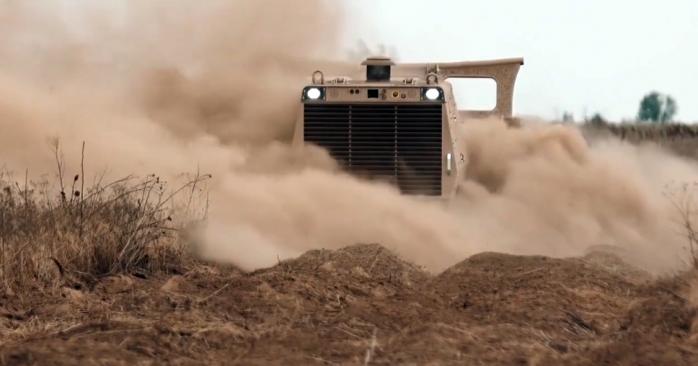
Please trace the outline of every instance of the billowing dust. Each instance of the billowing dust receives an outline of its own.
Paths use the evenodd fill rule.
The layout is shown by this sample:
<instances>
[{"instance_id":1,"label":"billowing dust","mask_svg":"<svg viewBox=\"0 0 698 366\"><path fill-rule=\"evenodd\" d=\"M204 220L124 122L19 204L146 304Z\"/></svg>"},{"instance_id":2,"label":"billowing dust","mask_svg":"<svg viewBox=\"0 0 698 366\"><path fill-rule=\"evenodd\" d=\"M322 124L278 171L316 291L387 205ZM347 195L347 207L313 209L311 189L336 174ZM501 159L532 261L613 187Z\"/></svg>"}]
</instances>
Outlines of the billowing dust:
<instances>
[{"instance_id":1,"label":"billowing dust","mask_svg":"<svg viewBox=\"0 0 698 366\"><path fill-rule=\"evenodd\" d=\"M171 177L196 170L213 174L208 221L192 237L193 248L205 258L235 263L245 269L264 267L314 248L335 248L360 242L377 242L436 272L473 254L484 251L565 256L579 255L593 245L622 247L629 259L656 271L676 269L686 256L683 237L676 230L674 213L662 192L670 181L690 181L698 179L696 165L651 147L635 147L615 141L594 141L590 148L576 128L532 123L520 129L509 129L497 120L468 121L460 132L467 143L469 167L458 196L448 203L401 195L390 186L362 181L339 172L330 158L317 147L293 151L289 145L300 89L312 71L324 64L313 60L342 56L326 50L340 49L342 13L328 2L238 1L104 2L90 4L0 1L0 162L9 170L53 177L55 169L49 141L60 139L70 171L77 171L82 140L87 144L86 168L94 173L108 170L110 176L155 173Z\"/></svg>"}]
</instances>

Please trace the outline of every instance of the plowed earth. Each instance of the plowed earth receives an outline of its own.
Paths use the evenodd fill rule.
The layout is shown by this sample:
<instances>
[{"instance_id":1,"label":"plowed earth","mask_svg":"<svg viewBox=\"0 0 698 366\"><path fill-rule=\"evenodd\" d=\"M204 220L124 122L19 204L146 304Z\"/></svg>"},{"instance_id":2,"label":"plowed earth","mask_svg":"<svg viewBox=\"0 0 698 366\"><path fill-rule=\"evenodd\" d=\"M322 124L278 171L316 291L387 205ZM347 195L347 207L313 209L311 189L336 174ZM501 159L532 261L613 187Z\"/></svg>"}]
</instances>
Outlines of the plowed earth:
<instances>
[{"instance_id":1,"label":"plowed earth","mask_svg":"<svg viewBox=\"0 0 698 366\"><path fill-rule=\"evenodd\" d=\"M229 267L198 264L178 275L162 274L146 277L120 276L97 279L89 286L70 284L44 293L6 294L0 301L0 363L11 365L33 364L80 365L188 364L303 365L321 364L588 365L698 365L698 325L690 297L690 274L658 280L630 267L611 254L598 251L581 258L558 259L485 253L474 256L435 276L404 261L379 245L358 245L335 251L319 250L264 270L246 274Z\"/></svg>"}]
</instances>

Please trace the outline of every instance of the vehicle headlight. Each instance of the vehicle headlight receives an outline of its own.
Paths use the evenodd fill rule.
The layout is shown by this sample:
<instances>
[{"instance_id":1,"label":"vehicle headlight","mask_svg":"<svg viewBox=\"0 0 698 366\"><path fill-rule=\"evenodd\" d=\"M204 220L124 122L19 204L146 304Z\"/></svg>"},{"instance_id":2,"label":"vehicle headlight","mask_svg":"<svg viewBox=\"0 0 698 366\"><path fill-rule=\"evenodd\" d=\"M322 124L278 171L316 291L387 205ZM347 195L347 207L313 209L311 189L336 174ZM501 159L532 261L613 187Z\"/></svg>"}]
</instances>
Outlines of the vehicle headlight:
<instances>
[{"instance_id":1,"label":"vehicle headlight","mask_svg":"<svg viewBox=\"0 0 698 366\"><path fill-rule=\"evenodd\" d=\"M440 90L436 88L429 88L425 91L424 96L429 100L436 100L440 98L441 94Z\"/></svg>"},{"instance_id":2,"label":"vehicle headlight","mask_svg":"<svg viewBox=\"0 0 698 366\"><path fill-rule=\"evenodd\" d=\"M313 88L308 88L306 91L306 98L308 99L315 100L319 99L322 95L322 91L318 88L312 87Z\"/></svg>"}]
</instances>

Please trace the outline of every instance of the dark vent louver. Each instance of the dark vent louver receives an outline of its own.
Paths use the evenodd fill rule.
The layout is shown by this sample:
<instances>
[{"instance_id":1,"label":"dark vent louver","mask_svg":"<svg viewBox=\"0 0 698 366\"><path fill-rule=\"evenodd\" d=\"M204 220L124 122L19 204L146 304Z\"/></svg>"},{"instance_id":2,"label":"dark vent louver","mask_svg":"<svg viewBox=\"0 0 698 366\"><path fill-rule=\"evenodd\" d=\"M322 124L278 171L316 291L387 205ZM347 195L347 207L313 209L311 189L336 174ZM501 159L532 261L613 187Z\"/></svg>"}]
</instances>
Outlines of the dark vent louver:
<instances>
[{"instance_id":1,"label":"dark vent louver","mask_svg":"<svg viewBox=\"0 0 698 366\"><path fill-rule=\"evenodd\" d=\"M330 153L344 168L357 175L377 179L387 180L397 185L403 193L412 194L441 195L442 150L442 106L438 104L410 105L402 104L363 104L357 105L335 104L304 104L304 137L306 142L314 143L328 149Z\"/></svg>"}]
</instances>

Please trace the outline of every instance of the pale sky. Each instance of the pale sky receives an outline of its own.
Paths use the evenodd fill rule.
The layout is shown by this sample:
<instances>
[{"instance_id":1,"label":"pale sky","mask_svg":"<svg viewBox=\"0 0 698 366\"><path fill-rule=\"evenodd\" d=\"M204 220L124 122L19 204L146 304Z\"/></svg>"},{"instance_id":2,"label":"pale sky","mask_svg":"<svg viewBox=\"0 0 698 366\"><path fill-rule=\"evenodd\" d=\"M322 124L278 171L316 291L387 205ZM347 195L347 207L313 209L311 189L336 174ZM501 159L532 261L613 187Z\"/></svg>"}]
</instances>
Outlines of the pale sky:
<instances>
[{"instance_id":1,"label":"pale sky","mask_svg":"<svg viewBox=\"0 0 698 366\"><path fill-rule=\"evenodd\" d=\"M676 120L698 122L698 0L635 1L631 0L530 0L526 1L508 0L352 0L344 2L348 11L345 29L349 49L360 40L373 47L382 44L396 50L398 60L406 62L452 61L515 57L525 57L525 63L520 72L515 94L515 114L552 118L559 117L563 111L571 111L577 120L597 112L614 121L632 118L636 115L639 101L648 91L655 90L672 95L680 105Z\"/></svg>"}]
</instances>

